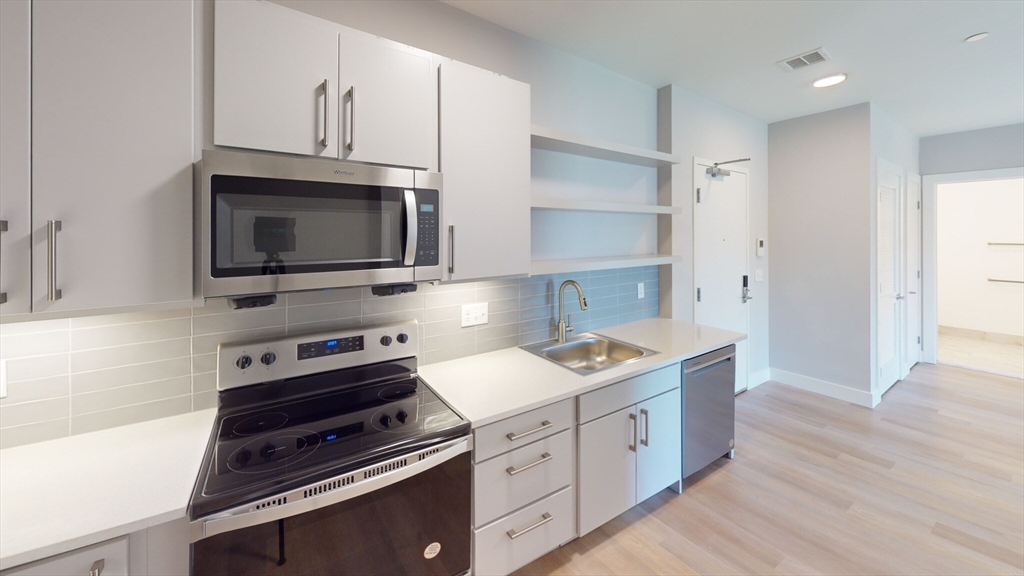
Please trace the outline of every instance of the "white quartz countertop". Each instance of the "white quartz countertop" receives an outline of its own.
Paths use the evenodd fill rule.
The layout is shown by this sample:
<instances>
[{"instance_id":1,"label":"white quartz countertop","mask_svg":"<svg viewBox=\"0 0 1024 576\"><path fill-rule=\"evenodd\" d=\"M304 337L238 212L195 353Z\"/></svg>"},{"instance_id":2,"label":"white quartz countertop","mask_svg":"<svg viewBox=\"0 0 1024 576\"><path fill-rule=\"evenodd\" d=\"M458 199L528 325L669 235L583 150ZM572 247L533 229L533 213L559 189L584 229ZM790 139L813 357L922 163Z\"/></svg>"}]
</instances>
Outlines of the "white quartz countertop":
<instances>
[{"instance_id":1,"label":"white quartz countertop","mask_svg":"<svg viewBox=\"0 0 1024 576\"><path fill-rule=\"evenodd\" d=\"M202 411L8 449L0 451L0 570L30 562L184 517L211 432L216 410Z\"/></svg>"},{"instance_id":2,"label":"white quartz countertop","mask_svg":"<svg viewBox=\"0 0 1024 576\"><path fill-rule=\"evenodd\" d=\"M660 352L654 355L585 376L577 374L552 362L516 347L420 367L419 373L438 394L471 422L476 428L702 354L747 339L742 334L677 320L654 318L601 329L592 332Z\"/></svg>"}]
</instances>

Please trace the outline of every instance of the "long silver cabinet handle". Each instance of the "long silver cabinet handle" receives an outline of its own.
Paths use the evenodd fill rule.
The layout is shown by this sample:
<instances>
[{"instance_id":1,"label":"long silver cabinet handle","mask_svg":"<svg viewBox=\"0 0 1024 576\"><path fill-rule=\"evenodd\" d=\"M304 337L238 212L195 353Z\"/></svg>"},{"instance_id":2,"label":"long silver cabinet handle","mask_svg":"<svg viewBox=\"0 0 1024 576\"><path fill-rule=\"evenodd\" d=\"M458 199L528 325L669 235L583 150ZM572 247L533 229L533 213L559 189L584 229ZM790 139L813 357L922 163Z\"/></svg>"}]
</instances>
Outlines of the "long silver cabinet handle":
<instances>
[{"instance_id":1,"label":"long silver cabinet handle","mask_svg":"<svg viewBox=\"0 0 1024 576\"><path fill-rule=\"evenodd\" d=\"M550 513L544 513L541 520L522 530L518 531L514 529L508 531L507 534L509 538L513 540L527 533L540 527L554 519Z\"/></svg>"},{"instance_id":2,"label":"long silver cabinet handle","mask_svg":"<svg viewBox=\"0 0 1024 576\"><path fill-rule=\"evenodd\" d=\"M631 451L637 452L636 437L637 439L637 415L633 413L629 413L629 418L633 423L633 440L628 446Z\"/></svg>"},{"instance_id":3,"label":"long silver cabinet handle","mask_svg":"<svg viewBox=\"0 0 1024 576\"><path fill-rule=\"evenodd\" d=\"M544 430L552 427L552 423L546 420L541 422L540 426L531 430L521 433L517 434L513 433L509 433L505 436L511 441L516 441L524 437L540 432Z\"/></svg>"},{"instance_id":4,"label":"long silver cabinet handle","mask_svg":"<svg viewBox=\"0 0 1024 576\"><path fill-rule=\"evenodd\" d=\"M406 189L404 192L404 199L406 215L406 225L407 232L404 262L404 266L413 266L416 260L418 241L418 220L416 194L414 190Z\"/></svg>"},{"instance_id":5,"label":"long silver cabinet handle","mask_svg":"<svg viewBox=\"0 0 1024 576\"><path fill-rule=\"evenodd\" d=\"M644 420L644 433L641 439L641 444L645 446L649 446L649 412L645 409L641 409L640 412Z\"/></svg>"},{"instance_id":6,"label":"long silver cabinet handle","mask_svg":"<svg viewBox=\"0 0 1024 576\"><path fill-rule=\"evenodd\" d=\"M553 459L553 458L550 454L545 452L542 455L540 459L517 469L514 467L508 467L506 470L509 475L513 476L549 461Z\"/></svg>"},{"instance_id":7,"label":"long silver cabinet handle","mask_svg":"<svg viewBox=\"0 0 1024 576\"><path fill-rule=\"evenodd\" d=\"M8 232L8 222L5 220L0 220L0 233ZM0 292L0 304L3 304L7 302L7 296L6 292Z\"/></svg>"},{"instance_id":8,"label":"long silver cabinet handle","mask_svg":"<svg viewBox=\"0 0 1024 576\"><path fill-rule=\"evenodd\" d=\"M322 85L324 96L323 119L323 137L319 144L327 148L329 140L329 92L329 83L328 79L324 79Z\"/></svg>"},{"instance_id":9,"label":"long silver cabinet handle","mask_svg":"<svg viewBox=\"0 0 1024 576\"><path fill-rule=\"evenodd\" d=\"M48 269L47 300L51 302L60 300L62 296L61 290L57 288L57 277L56 273L57 263L57 233L61 231L62 227L61 221L57 220L51 220L47 222L48 246Z\"/></svg>"},{"instance_id":10,"label":"long silver cabinet handle","mask_svg":"<svg viewBox=\"0 0 1024 576\"><path fill-rule=\"evenodd\" d=\"M454 243L455 234L454 231L454 225L449 225L449 248L450 252L449 263L449 268L448 270L449 274L454 274L454 252L455 254Z\"/></svg>"},{"instance_id":11,"label":"long silver cabinet handle","mask_svg":"<svg viewBox=\"0 0 1024 576\"><path fill-rule=\"evenodd\" d=\"M349 132L349 140L347 147L349 151L354 151L354 129L355 105L354 86L352 86L348 92L350 103Z\"/></svg>"},{"instance_id":12,"label":"long silver cabinet handle","mask_svg":"<svg viewBox=\"0 0 1024 576\"><path fill-rule=\"evenodd\" d=\"M89 572L89 576L101 576L102 573L105 567L105 559L101 559L94 562Z\"/></svg>"}]
</instances>

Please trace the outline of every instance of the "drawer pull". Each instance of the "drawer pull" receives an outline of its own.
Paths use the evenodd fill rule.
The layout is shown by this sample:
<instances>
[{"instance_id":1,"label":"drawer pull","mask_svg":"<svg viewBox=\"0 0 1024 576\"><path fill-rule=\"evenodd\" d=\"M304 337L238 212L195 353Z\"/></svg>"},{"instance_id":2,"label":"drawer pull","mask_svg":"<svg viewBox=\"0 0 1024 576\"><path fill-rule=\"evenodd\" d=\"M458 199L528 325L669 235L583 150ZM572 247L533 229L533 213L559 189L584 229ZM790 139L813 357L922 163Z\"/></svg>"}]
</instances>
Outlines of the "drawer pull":
<instances>
[{"instance_id":1,"label":"drawer pull","mask_svg":"<svg viewBox=\"0 0 1024 576\"><path fill-rule=\"evenodd\" d=\"M540 426L536 428L520 434L510 433L505 436L511 441L515 441L527 436L531 435L552 427L552 423L550 421L544 420Z\"/></svg>"},{"instance_id":2,"label":"drawer pull","mask_svg":"<svg viewBox=\"0 0 1024 576\"><path fill-rule=\"evenodd\" d=\"M540 459L517 469L514 467L508 467L506 470L509 475L513 476L549 461L553 459L553 458L550 454L545 452L542 455Z\"/></svg>"},{"instance_id":3,"label":"drawer pull","mask_svg":"<svg viewBox=\"0 0 1024 576\"><path fill-rule=\"evenodd\" d=\"M89 572L89 576L101 576L105 566L105 559L101 559L94 562Z\"/></svg>"},{"instance_id":4,"label":"drawer pull","mask_svg":"<svg viewBox=\"0 0 1024 576\"><path fill-rule=\"evenodd\" d=\"M553 520L553 516L549 513L544 513L541 520L530 526L518 532L514 529L508 531L507 534L509 538L513 540Z\"/></svg>"}]
</instances>

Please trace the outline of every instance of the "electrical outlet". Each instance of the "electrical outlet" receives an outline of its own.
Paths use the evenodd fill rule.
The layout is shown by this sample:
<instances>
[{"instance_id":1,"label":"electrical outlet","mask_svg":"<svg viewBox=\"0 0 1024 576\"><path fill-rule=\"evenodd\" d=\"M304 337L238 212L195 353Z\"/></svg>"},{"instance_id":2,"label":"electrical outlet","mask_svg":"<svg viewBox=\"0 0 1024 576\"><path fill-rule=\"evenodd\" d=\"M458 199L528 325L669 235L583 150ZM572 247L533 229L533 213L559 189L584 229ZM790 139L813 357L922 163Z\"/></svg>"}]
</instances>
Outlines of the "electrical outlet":
<instances>
[{"instance_id":1,"label":"electrical outlet","mask_svg":"<svg viewBox=\"0 0 1024 576\"><path fill-rule=\"evenodd\" d=\"M755 281L758 282L762 282L763 280L763 270L761 269L756 269L755 272Z\"/></svg>"},{"instance_id":2,"label":"electrical outlet","mask_svg":"<svg viewBox=\"0 0 1024 576\"><path fill-rule=\"evenodd\" d=\"M488 323L488 302L473 304L466 304L462 305L462 314L461 327L468 327L482 325Z\"/></svg>"},{"instance_id":3,"label":"electrical outlet","mask_svg":"<svg viewBox=\"0 0 1024 576\"><path fill-rule=\"evenodd\" d=\"M7 395L7 360L0 360L0 398L5 398Z\"/></svg>"},{"instance_id":4,"label":"electrical outlet","mask_svg":"<svg viewBox=\"0 0 1024 576\"><path fill-rule=\"evenodd\" d=\"M637 284L637 298L642 300L645 296L644 288L644 284L642 282Z\"/></svg>"}]
</instances>

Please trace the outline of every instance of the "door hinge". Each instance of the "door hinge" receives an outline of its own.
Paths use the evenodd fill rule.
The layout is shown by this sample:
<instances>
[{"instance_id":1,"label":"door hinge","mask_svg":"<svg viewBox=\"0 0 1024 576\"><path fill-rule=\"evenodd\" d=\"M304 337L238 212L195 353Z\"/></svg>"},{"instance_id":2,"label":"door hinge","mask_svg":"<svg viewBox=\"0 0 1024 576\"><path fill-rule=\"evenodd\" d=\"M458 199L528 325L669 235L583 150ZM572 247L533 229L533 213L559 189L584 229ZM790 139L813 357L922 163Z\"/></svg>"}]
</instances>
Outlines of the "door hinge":
<instances>
[{"instance_id":1,"label":"door hinge","mask_svg":"<svg viewBox=\"0 0 1024 576\"><path fill-rule=\"evenodd\" d=\"M921 344L921 338L919 335L917 338L917 343L920 344Z\"/></svg>"},{"instance_id":2,"label":"door hinge","mask_svg":"<svg viewBox=\"0 0 1024 576\"><path fill-rule=\"evenodd\" d=\"M917 209L920 209L921 207L921 202L919 201L917 201Z\"/></svg>"},{"instance_id":3,"label":"door hinge","mask_svg":"<svg viewBox=\"0 0 1024 576\"><path fill-rule=\"evenodd\" d=\"M696 190L696 203L700 203L701 201L701 196L700 194L701 190L702 189L698 188Z\"/></svg>"},{"instance_id":4,"label":"door hinge","mask_svg":"<svg viewBox=\"0 0 1024 576\"><path fill-rule=\"evenodd\" d=\"M917 272L917 278L920 279L921 277L921 272L919 269Z\"/></svg>"},{"instance_id":5,"label":"door hinge","mask_svg":"<svg viewBox=\"0 0 1024 576\"><path fill-rule=\"evenodd\" d=\"M697 288L697 302L701 302L701 288Z\"/></svg>"}]
</instances>

